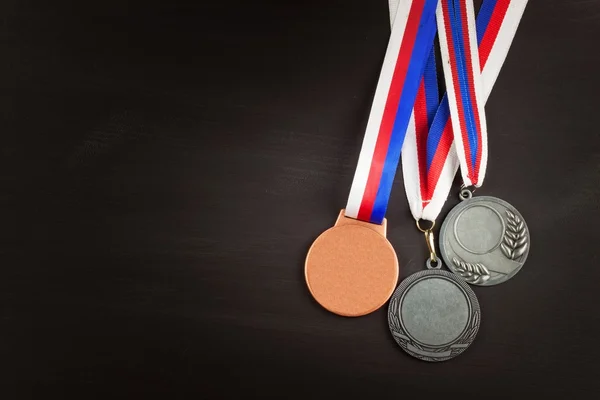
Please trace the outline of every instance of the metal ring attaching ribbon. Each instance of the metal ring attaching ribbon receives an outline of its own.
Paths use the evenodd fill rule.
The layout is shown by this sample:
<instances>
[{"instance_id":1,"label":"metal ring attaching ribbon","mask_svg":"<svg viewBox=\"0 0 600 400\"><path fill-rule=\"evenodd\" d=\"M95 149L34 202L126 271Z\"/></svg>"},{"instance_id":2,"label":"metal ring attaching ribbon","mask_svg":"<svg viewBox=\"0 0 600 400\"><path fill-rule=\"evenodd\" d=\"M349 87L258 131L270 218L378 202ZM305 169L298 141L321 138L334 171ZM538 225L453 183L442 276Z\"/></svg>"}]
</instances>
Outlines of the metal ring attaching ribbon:
<instances>
[{"instance_id":1,"label":"metal ring attaching ribbon","mask_svg":"<svg viewBox=\"0 0 600 400\"><path fill-rule=\"evenodd\" d=\"M425 228L421 227L421 221L425 221L423 220L416 220L416 225L419 230L424 233L428 232L426 231L432 231L435 226L435 221L427 221L431 223L431 226L427 228Z\"/></svg>"},{"instance_id":2,"label":"metal ring attaching ribbon","mask_svg":"<svg viewBox=\"0 0 600 400\"><path fill-rule=\"evenodd\" d=\"M433 229L435 226L435 221L430 221L432 225L427 228L423 228L421 225L421 220L417 220L416 225L419 230L424 233L427 246L430 254L427 263L427 268L433 268L430 266L432 262L438 264L440 263L437 255L435 249L434 236Z\"/></svg>"}]
</instances>

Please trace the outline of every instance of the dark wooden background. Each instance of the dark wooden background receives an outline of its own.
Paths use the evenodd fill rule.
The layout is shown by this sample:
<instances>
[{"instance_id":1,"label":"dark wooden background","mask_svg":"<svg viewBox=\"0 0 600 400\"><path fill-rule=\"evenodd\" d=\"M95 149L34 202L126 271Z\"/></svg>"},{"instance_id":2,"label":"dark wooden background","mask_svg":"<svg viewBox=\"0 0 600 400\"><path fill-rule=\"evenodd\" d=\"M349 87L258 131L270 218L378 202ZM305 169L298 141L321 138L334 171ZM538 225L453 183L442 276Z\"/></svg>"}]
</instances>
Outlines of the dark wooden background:
<instances>
[{"instance_id":1,"label":"dark wooden background","mask_svg":"<svg viewBox=\"0 0 600 400\"><path fill-rule=\"evenodd\" d=\"M481 398L535 394L584 399L598 389L600 267L598 253L600 142L598 128L600 1L531 0L507 61L486 108L490 134L490 161L487 183L480 193L509 199L526 218L534 241L527 265L511 282L494 288L475 288L484 312L479 338L465 354L450 362L434 365L414 360L399 349L388 332L385 309L359 319L339 318L321 309L310 297L303 280L303 259L312 240L333 223L348 193L389 32L387 1L143 1L99 0L82 2L5 0L0 4L0 236L0 395L1 399L96 398L249 398L276 395L280 398L384 398L460 394ZM422 269L426 249L421 235L415 229L398 175L388 213L389 239L399 254L402 278ZM446 206L458 203L453 195Z\"/></svg>"}]
</instances>

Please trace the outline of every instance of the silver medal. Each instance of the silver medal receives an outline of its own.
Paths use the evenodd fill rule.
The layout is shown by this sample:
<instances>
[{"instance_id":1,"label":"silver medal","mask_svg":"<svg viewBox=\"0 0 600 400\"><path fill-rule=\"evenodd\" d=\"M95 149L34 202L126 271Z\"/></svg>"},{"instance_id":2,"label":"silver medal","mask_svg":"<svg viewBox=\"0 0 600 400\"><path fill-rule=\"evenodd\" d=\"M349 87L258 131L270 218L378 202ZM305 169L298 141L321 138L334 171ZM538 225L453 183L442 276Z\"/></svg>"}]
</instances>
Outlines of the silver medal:
<instances>
[{"instance_id":1,"label":"silver medal","mask_svg":"<svg viewBox=\"0 0 600 400\"><path fill-rule=\"evenodd\" d=\"M477 334L479 328L481 315L478 301L472 289L462 280L452 273L436 269L431 269L411 275L403 281L396 290L391 299L388 312L388 321L392 335L401 348L411 355L422 360L434 362L448 360L462 353L470 346Z\"/></svg>"},{"instance_id":2,"label":"silver medal","mask_svg":"<svg viewBox=\"0 0 600 400\"><path fill-rule=\"evenodd\" d=\"M530 244L529 230L521 214L508 203L498 198L483 196L470 198L470 192L467 198L452 209L444 221L440 231L440 239L439 243L442 257L450 269L471 284L485 286L495 285L506 281L514 276L522 267L528 256Z\"/></svg>"}]
</instances>

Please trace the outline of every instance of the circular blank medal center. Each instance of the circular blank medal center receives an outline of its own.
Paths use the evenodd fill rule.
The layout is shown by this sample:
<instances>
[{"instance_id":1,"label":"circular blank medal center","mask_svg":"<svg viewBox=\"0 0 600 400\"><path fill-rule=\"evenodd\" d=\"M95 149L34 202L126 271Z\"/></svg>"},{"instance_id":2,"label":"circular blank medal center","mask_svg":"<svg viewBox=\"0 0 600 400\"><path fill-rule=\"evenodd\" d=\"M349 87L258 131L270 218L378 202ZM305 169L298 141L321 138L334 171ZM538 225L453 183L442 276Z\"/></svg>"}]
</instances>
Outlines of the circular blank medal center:
<instances>
[{"instance_id":1,"label":"circular blank medal center","mask_svg":"<svg viewBox=\"0 0 600 400\"><path fill-rule=\"evenodd\" d=\"M408 334L417 341L432 346L439 346L452 342L460 336L468 323L469 315L469 306L465 294L459 286L444 278L436 277L423 279L414 284L404 296L400 311L403 324Z\"/></svg>"},{"instance_id":2,"label":"circular blank medal center","mask_svg":"<svg viewBox=\"0 0 600 400\"><path fill-rule=\"evenodd\" d=\"M393 293L398 277L398 264L396 254L386 238L371 229L355 225L345 225L331 228L322 234L312 245L307 258L305 272L308 286L314 298L325 308L339 315L352 316L359 316L367 314L381 307Z\"/></svg>"},{"instance_id":3,"label":"circular blank medal center","mask_svg":"<svg viewBox=\"0 0 600 400\"><path fill-rule=\"evenodd\" d=\"M504 229L504 225L502 219L496 210L488 206L482 205L475 205L465 209L458 217L455 224L455 235L460 245L465 249L475 254L485 254L491 251L499 245L502 239Z\"/></svg>"}]
</instances>

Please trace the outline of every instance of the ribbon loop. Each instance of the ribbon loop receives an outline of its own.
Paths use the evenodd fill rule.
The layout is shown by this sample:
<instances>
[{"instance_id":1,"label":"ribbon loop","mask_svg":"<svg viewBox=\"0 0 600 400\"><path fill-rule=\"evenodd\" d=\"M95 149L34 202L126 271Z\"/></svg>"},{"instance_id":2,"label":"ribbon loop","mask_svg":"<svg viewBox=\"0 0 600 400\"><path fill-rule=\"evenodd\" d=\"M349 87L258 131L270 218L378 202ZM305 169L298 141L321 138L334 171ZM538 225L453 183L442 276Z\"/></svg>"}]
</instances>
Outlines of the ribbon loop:
<instances>
[{"instance_id":1,"label":"ribbon loop","mask_svg":"<svg viewBox=\"0 0 600 400\"><path fill-rule=\"evenodd\" d=\"M446 86L449 102L452 126L463 179L465 185L479 187L483 183L487 164L487 129L483 102L481 71L479 63L479 56L474 12L472 0L441 0L438 9L438 24L441 52L443 61Z\"/></svg>"},{"instance_id":2,"label":"ribbon loop","mask_svg":"<svg viewBox=\"0 0 600 400\"><path fill-rule=\"evenodd\" d=\"M378 224L383 221L407 129L411 120L411 113L427 61L430 56L436 29L435 16L438 0L407 0L399 3L383 65L374 98L358 163L346 208L346 216Z\"/></svg>"},{"instance_id":3,"label":"ribbon loop","mask_svg":"<svg viewBox=\"0 0 600 400\"><path fill-rule=\"evenodd\" d=\"M465 186L479 186L483 183L487 162L487 136L485 128L485 115L483 107L499 74L527 4L527 0L484 0L475 24L473 23L474 11L470 0L441 0L437 13L440 44L448 93L441 100L431 124L430 115L417 101L402 152L402 163L405 189L413 217L417 220L422 219L435 221L444 204L452 185L457 170L460 164ZM463 94L471 101L467 115L464 110ZM450 45L459 50L454 51L454 58L450 59L451 52ZM468 124L471 130L460 130ZM458 31L459 25L467 30ZM389 0L393 3L401 0ZM395 8L390 5L390 12ZM459 61L457 54L462 55ZM459 108L464 111L460 115ZM463 101L462 106L457 101Z\"/></svg>"}]
</instances>

